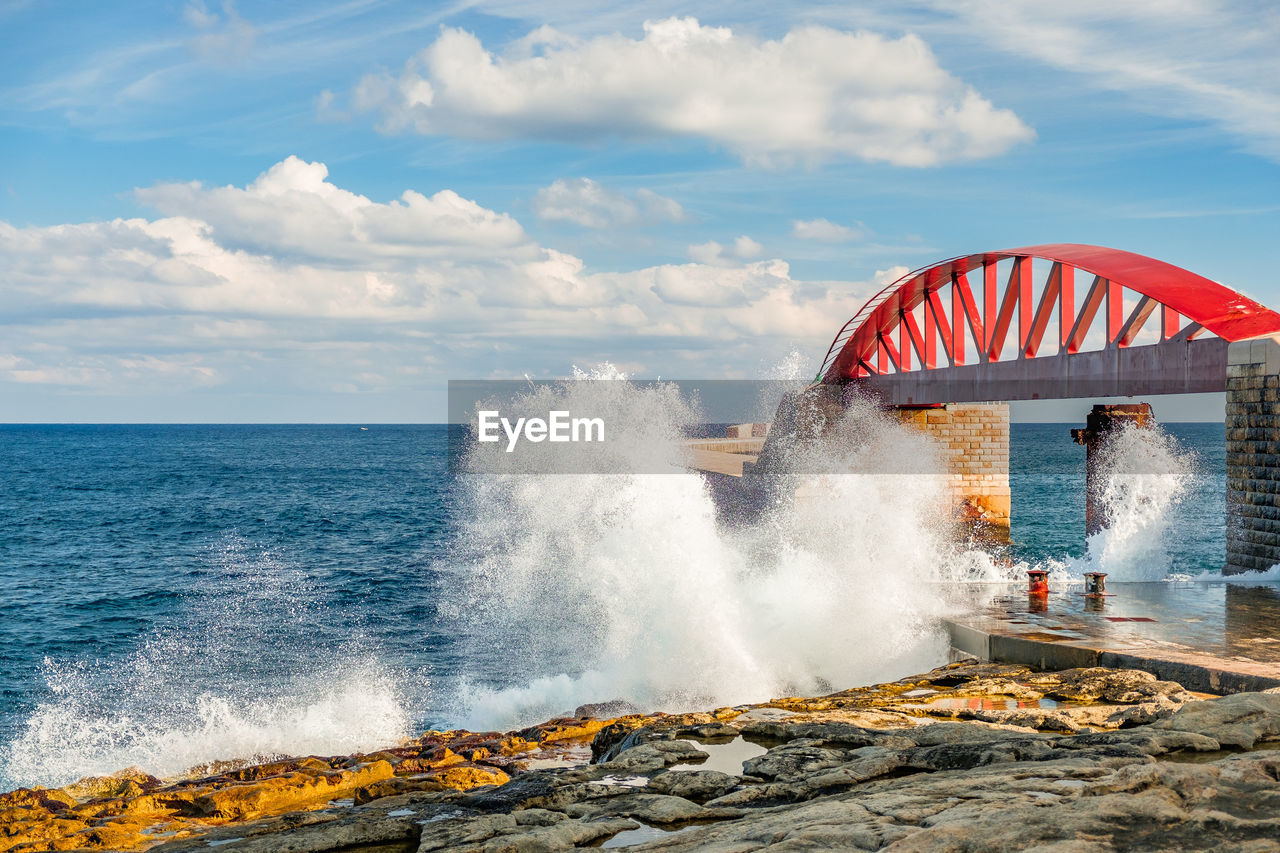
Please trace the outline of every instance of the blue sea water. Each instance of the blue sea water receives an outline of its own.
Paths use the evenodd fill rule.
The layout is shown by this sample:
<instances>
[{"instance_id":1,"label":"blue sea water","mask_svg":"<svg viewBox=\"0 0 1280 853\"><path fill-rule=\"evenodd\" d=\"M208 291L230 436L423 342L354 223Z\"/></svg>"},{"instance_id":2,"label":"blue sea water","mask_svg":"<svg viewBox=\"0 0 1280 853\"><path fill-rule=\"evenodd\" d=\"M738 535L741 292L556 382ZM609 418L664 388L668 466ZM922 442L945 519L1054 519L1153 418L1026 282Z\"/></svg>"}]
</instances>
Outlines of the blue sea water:
<instances>
[{"instance_id":1,"label":"blue sea water","mask_svg":"<svg viewBox=\"0 0 1280 853\"><path fill-rule=\"evenodd\" d=\"M377 747L384 738L451 722L459 711L456 683L463 673L509 687L522 673L442 610L456 579L450 559L460 523L445 426L0 425L0 790L34 782L60 784L82 775L139 763L174 772L213 757L280 750L323 752L331 745ZM1032 560L1058 559L1083 552L1084 449L1072 444L1065 424L1014 424L1011 449L1015 556ZM1171 424L1164 428L1199 459L1192 489L1168 528L1175 571L1196 573L1221 567L1224 530L1224 450L1221 424ZM368 728L362 741L347 729Z\"/></svg>"}]
</instances>

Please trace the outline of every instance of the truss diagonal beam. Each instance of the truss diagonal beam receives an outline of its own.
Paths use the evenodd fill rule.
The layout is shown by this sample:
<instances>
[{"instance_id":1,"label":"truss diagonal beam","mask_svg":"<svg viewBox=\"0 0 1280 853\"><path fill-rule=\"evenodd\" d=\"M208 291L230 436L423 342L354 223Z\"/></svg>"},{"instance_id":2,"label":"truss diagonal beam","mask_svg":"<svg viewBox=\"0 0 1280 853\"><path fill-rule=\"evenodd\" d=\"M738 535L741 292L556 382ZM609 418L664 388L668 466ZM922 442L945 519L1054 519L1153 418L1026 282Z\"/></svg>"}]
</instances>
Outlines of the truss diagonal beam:
<instances>
[{"instance_id":1,"label":"truss diagonal beam","mask_svg":"<svg viewBox=\"0 0 1280 853\"><path fill-rule=\"evenodd\" d=\"M1124 348L1130 346L1140 331L1144 323L1159 305L1152 297L1144 295L1139 301L1121 329L1119 335L1111 344Z\"/></svg>"},{"instance_id":2,"label":"truss diagonal beam","mask_svg":"<svg viewBox=\"0 0 1280 853\"><path fill-rule=\"evenodd\" d=\"M1093 321L1106 298L1108 290L1108 282L1100 276L1096 276L1087 294L1068 336L1065 346L1066 353L1077 353L1086 336Z\"/></svg>"}]
</instances>

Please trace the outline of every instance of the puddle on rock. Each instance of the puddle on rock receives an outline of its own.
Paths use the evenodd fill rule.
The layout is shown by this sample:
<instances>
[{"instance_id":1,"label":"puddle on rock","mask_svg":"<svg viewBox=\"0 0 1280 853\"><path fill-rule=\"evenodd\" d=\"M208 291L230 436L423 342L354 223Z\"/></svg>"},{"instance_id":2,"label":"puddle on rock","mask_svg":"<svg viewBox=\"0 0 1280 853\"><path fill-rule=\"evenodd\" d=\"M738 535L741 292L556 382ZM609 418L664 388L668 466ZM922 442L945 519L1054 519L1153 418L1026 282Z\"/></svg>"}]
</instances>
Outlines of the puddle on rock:
<instances>
[{"instance_id":1,"label":"puddle on rock","mask_svg":"<svg viewBox=\"0 0 1280 853\"><path fill-rule=\"evenodd\" d=\"M795 716L796 712L790 711L784 709L769 707L761 707L748 710L735 718L734 722L749 721L775 721Z\"/></svg>"},{"instance_id":2,"label":"puddle on rock","mask_svg":"<svg viewBox=\"0 0 1280 853\"><path fill-rule=\"evenodd\" d=\"M918 709L997 710L1038 709L1048 710L1071 707L1070 703L1046 698L1035 700L1022 700L987 697L943 697L926 703L912 704L903 707Z\"/></svg>"},{"instance_id":3,"label":"puddle on rock","mask_svg":"<svg viewBox=\"0 0 1280 853\"><path fill-rule=\"evenodd\" d=\"M610 837L598 846L602 848L618 848L632 846L659 840L666 840L692 830L696 826L687 826L675 829L667 829L646 824L642 824L639 828L631 830L625 830Z\"/></svg>"},{"instance_id":4,"label":"puddle on rock","mask_svg":"<svg viewBox=\"0 0 1280 853\"><path fill-rule=\"evenodd\" d=\"M685 741L710 756L704 761L682 763L671 766L670 771L716 770L735 776L743 775L743 762L768 752L766 748L739 736L728 742L718 743L689 740Z\"/></svg>"},{"instance_id":5,"label":"puddle on rock","mask_svg":"<svg viewBox=\"0 0 1280 853\"><path fill-rule=\"evenodd\" d=\"M585 743L553 744L546 748L535 751L513 762L519 768L523 770L559 769L589 765L592 757L590 742Z\"/></svg>"},{"instance_id":6,"label":"puddle on rock","mask_svg":"<svg viewBox=\"0 0 1280 853\"><path fill-rule=\"evenodd\" d=\"M229 838L216 840L207 840L206 843L208 847L217 847L241 841L243 841L245 837L237 837L233 838Z\"/></svg>"},{"instance_id":7,"label":"puddle on rock","mask_svg":"<svg viewBox=\"0 0 1280 853\"><path fill-rule=\"evenodd\" d=\"M1280 751L1280 742L1269 742L1257 745L1251 749L1231 749L1203 752L1197 752L1185 750L1155 757L1157 761L1168 761L1174 763L1198 764L1209 763L1236 756L1248 755L1259 752Z\"/></svg>"},{"instance_id":8,"label":"puddle on rock","mask_svg":"<svg viewBox=\"0 0 1280 853\"><path fill-rule=\"evenodd\" d=\"M594 785L612 785L638 788L647 786L649 781L647 777L643 776L627 776L607 775L598 780L594 780L588 783Z\"/></svg>"}]
</instances>

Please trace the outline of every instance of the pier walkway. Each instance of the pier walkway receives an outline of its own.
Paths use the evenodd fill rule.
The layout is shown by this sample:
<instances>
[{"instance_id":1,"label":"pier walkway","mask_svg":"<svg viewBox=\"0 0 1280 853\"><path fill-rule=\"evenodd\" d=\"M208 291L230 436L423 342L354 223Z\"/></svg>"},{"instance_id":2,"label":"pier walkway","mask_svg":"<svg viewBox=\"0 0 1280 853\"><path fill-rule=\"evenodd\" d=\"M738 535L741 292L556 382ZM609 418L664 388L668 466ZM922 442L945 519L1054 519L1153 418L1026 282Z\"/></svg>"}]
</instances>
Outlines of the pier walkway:
<instances>
[{"instance_id":1,"label":"pier walkway","mask_svg":"<svg viewBox=\"0 0 1280 853\"><path fill-rule=\"evenodd\" d=\"M687 465L690 469L739 478L743 476L743 463L756 463L765 442L765 437L752 438L696 439L683 443L688 452Z\"/></svg>"},{"instance_id":2,"label":"pier walkway","mask_svg":"<svg viewBox=\"0 0 1280 853\"><path fill-rule=\"evenodd\" d=\"M1020 585L977 585L952 590L956 607L972 614L946 620L953 648L983 659L1053 669L1099 666L1141 669L1180 683L1192 690L1219 694L1280 688L1280 639L1274 632L1280 621L1280 582L1239 583L1214 580L1108 584L1108 595L1097 610L1078 584L1052 592L1038 603Z\"/></svg>"}]
</instances>

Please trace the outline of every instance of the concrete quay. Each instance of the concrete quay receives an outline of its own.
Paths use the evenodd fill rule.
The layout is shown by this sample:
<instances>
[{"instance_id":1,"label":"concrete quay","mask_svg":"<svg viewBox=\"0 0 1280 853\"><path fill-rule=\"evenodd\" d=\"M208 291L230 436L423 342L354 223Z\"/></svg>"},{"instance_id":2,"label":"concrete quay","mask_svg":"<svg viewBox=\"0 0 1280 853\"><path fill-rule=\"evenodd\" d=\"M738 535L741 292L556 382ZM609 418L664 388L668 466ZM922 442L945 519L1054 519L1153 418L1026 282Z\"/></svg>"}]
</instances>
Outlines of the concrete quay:
<instances>
[{"instance_id":1,"label":"concrete quay","mask_svg":"<svg viewBox=\"0 0 1280 853\"><path fill-rule=\"evenodd\" d=\"M1280 582L1234 582L1213 580L1108 584L1106 598L1086 599L1080 584L1053 591L1046 598L1029 596L1024 585L973 585L949 590L954 607L969 614L944 619L954 649L984 660L1021 664L1044 670L1101 666L1144 670L1198 692L1224 694L1280 688L1280 638L1275 637L1275 625L1280 624Z\"/></svg>"}]
</instances>

